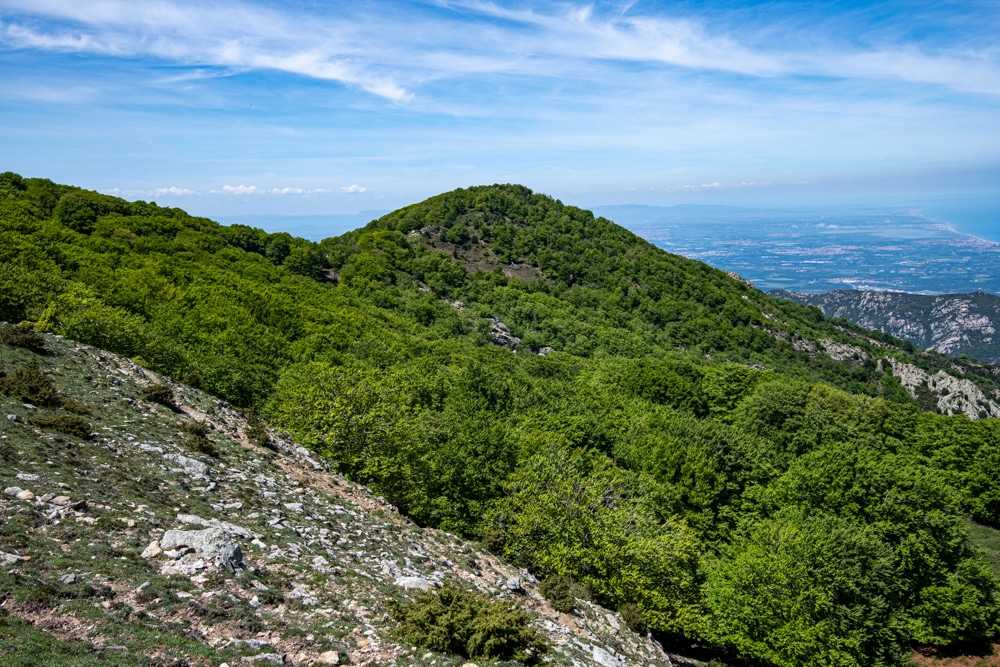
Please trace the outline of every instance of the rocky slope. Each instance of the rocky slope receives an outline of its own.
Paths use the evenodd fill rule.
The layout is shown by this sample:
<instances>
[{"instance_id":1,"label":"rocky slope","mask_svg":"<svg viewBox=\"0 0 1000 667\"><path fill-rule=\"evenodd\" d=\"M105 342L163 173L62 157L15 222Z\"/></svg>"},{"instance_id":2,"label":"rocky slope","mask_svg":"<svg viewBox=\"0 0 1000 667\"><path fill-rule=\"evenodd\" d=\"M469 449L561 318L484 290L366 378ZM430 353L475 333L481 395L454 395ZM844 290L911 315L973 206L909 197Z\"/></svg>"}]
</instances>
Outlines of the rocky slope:
<instances>
[{"instance_id":1,"label":"rocky slope","mask_svg":"<svg viewBox=\"0 0 1000 667\"><path fill-rule=\"evenodd\" d=\"M552 648L546 659L552 665L599 666L694 664L663 652L657 643L628 629L618 615L581 599L569 615L552 609L529 574L452 535L415 526L377 496L337 474L304 449L203 392L167 381L121 357L54 336L44 337L44 351L0 346L0 366L8 379L36 364L59 394L36 406L6 384L0 429L0 662L9 665L213 665L259 664L460 665L466 660L397 641L388 604L449 580L524 607ZM173 389L173 400L152 401L148 387L162 383Z\"/></svg>"},{"instance_id":2,"label":"rocky slope","mask_svg":"<svg viewBox=\"0 0 1000 667\"><path fill-rule=\"evenodd\" d=\"M911 342L924 349L954 356L962 354L991 363L1000 363L1000 338L996 335L1000 324L1000 297L987 293L953 294L936 296L894 292L847 290L838 290L820 294L795 293L783 290L773 290L769 295L819 307L827 317L845 319L870 329L881 331Z\"/></svg>"}]
</instances>

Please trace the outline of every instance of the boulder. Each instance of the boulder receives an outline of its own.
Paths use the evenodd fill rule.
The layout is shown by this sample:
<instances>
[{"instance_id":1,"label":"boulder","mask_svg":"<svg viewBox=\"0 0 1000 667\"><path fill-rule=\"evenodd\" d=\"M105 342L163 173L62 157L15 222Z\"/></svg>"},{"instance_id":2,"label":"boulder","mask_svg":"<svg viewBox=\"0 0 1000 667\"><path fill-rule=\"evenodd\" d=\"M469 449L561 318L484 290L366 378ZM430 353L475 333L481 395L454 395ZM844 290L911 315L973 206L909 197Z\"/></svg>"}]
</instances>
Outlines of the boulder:
<instances>
[{"instance_id":1,"label":"boulder","mask_svg":"<svg viewBox=\"0 0 1000 667\"><path fill-rule=\"evenodd\" d=\"M235 543L227 532L217 527L211 527L203 530L194 531L178 530L168 530L160 540L160 547L165 550L174 550L184 547L191 549L209 562L213 562L231 572L244 568L243 557L240 547Z\"/></svg>"}]
</instances>

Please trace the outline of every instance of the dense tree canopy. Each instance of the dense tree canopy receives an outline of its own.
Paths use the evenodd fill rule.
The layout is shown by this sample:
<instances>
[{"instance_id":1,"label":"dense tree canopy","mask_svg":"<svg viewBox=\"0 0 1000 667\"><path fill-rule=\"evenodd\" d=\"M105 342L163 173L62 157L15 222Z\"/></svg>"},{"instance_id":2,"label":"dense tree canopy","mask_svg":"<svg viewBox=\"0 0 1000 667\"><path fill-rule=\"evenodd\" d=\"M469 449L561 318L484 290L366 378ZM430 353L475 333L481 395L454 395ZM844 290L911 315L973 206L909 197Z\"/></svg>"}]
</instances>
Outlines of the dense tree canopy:
<instances>
[{"instance_id":1,"label":"dense tree canopy","mask_svg":"<svg viewBox=\"0 0 1000 667\"><path fill-rule=\"evenodd\" d=\"M395 212L357 231L318 243L238 225L227 227L150 203L126 201L9 173L0 174L0 317L109 349L181 381L187 379L244 408L255 408L356 479L374 487L418 522L470 536L543 577L571 577L602 605L635 605L650 628L776 665L898 665L911 648L989 640L998 630L997 574L969 537L1000 526L1000 425L926 413L883 368L861 358L837 362L796 341L834 340L931 369L943 367L993 391L993 371L970 362L925 356L890 338L824 319L818 310L773 299L703 264L663 252L608 221L515 185L457 190Z\"/></svg>"}]
</instances>

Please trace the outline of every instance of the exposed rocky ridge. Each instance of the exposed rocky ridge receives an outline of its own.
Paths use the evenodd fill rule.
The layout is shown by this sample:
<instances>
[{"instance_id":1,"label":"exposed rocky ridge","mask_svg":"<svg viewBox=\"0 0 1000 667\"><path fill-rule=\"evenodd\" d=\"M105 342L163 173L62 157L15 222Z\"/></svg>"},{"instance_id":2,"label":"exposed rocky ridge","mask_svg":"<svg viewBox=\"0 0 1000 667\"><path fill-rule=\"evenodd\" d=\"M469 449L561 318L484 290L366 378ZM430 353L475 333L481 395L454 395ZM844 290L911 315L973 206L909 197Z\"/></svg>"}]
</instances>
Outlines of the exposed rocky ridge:
<instances>
[{"instance_id":1,"label":"exposed rocky ridge","mask_svg":"<svg viewBox=\"0 0 1000 667\"><path fill-rule=\"evenodd\" d=\"M35 357L60 392L95 409L87 418L95 432L86 439L35 426L40 415L59 412L0 395L4 418L0 423L0 560L0 621L18 617L57 642L83 642L94 655L110 655L114 665L325 664L370 664L459 665L463 660L394 641L386 603L449 579L525 606L552 646L551 665L602 666L691 664L663 652L657 642L630 631L616 614L581 599L574 614L557 613L540 594L531 575L452 535L415 526L380 498L332 471L309 452L276 432L255 432L244 416L227 404L191 388L171 383L121 357L48 335L46 355L0 345L0 359L7 371ZM192 452L182 428L194 422L203 422L217 457ZM140 388L160 381L170 384L176 396L174 410L143 399Z\"/></svg>"},{"instance_id":2,"label":"exposed rocky ridge","mask_svg":"<svg viewBox=\"0 0 1000 667\"><path fill-rule=\"evenodd\" d=\"M783 290L773 290L769 295L819 307L827 317L845 319L867 328L880 331L911 342L924 349L954 356L964 354L990 363L1000 363L1000 338L996 335L1000 326L1000 297L987 293L953 294L936 296L894 292L851 290L838 290L820 294L795 293Z\"/></svg>"}]
</instances>

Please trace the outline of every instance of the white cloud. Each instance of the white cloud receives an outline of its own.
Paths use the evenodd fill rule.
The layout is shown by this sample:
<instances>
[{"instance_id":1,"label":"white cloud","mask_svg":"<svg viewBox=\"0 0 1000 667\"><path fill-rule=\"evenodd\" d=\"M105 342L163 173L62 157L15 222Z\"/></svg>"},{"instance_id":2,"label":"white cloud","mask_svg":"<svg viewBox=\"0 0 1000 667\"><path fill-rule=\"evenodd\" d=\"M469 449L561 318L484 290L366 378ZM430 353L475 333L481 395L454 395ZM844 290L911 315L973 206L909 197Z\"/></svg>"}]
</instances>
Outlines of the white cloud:
<instances>
[{"instance_id":1,"label":"white cloud","mask_svg":"<svg viewBox=\"0 0 1000 667\"><path fill-rule=\"evenodd\" d=\"M158 188L153 191L154 196L160 197L165 196L181 196L198 194L194 191L189 189L181 188L174 186L163 188Z\"/></svg>"},{"instance_id":2,"label":"white cloud","mask_svg":"<svg viewBox=\"0 0 1000 667\"><path fill-rule=\"evenodd\" d=\"M285 188L272 188L270 191L271 194L281 195L296 194L302 194L307 192L305 189L299 188L283 187Z\"/></svg>"},{"instance_id":3,"label":"white cloud","mask_svg":"<svg viewBox=\"0 0 1000 667\"><path fill-rule=\"evenodd\" d=\"M340 188L343 192L350 193L358 194L366 192L367 188L356 184L352 184L352 185L345 187Z\"/></svg>"},{"instance_id":4,"label":"white cloud","mask_svg":"<svg viewBox=\"0 0 1000 667\"><path fill-rule=\"evenodd\" d=\"M238 195L250 195L261 194L264 192L256 186L248 186L244 185L232 186L227 184L222 187L221 194ZM213 190L212 192L221 192L219 191Z\"/></svg>"}]
</instances>

